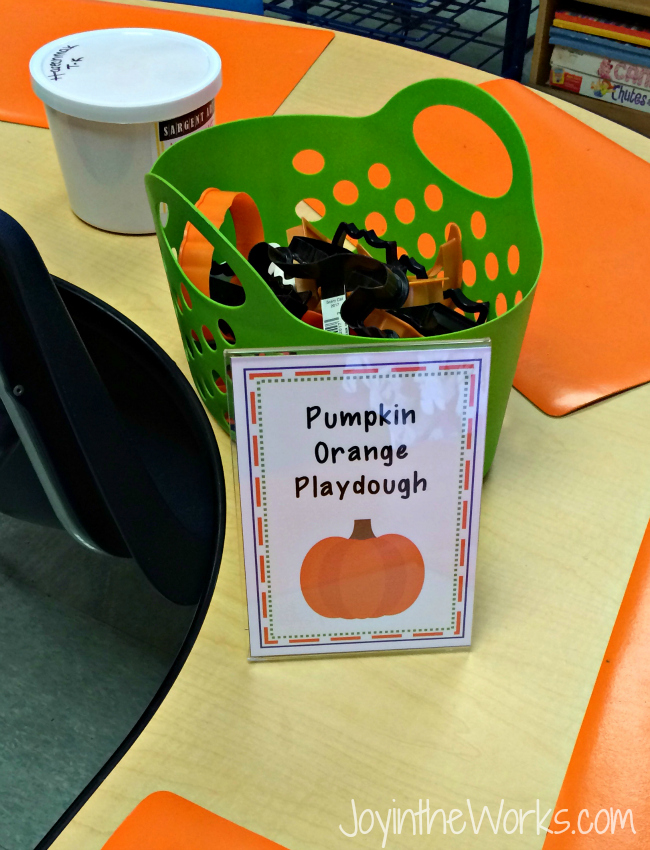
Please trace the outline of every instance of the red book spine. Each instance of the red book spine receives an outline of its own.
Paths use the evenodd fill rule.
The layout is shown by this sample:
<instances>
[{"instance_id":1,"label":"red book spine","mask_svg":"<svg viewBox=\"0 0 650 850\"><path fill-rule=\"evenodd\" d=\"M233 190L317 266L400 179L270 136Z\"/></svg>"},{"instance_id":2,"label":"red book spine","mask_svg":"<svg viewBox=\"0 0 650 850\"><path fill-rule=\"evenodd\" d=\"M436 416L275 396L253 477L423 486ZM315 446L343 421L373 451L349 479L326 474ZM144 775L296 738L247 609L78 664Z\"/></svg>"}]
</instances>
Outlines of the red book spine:
<instances>
[{"instance_id":1,"label":"red book spine","mask_svg":"<svg viewBox=\"0 0 650 850\"><path fill-rule=\"evenodd\" d=\"M640 36L650 38L650 30L646 30L641 28L635 28L618 24L591 16L574 14L563 11L558 11L555 15L556 19L563 20L571 23L588 26L594 26L600 29L636 37Z\"/></svg>"}]
</instances>

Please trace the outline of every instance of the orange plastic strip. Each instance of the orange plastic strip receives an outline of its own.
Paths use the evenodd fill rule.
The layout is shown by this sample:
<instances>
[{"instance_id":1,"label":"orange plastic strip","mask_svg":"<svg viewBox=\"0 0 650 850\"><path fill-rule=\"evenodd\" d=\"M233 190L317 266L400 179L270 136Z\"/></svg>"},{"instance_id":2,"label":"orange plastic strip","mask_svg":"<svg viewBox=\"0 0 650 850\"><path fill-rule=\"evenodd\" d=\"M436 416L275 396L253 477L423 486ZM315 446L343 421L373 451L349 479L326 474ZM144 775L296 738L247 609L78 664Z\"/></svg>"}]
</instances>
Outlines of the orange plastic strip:
<instances>
[{"instance_id":1,"label":"orange plastic strip","mask_svg":"<svg viewBox=\"0 0 650 850\"><path fill-rule=\"evenodd\" d=\"M126 819L104 846L103 850L214 850L221 847L230 850L285 850L281 846L170 792L160 791L145 798Z\"/></svg>"},{"instance_id":2,"label":"orange plastic strip","mask_svg":"<svg viewBox=\"0 0 650 850\"><path fill-rule=\"evenodd\" d=\"M218 229L222 226L228 210L231 214L236 234L236 248L246 259L251 248L259 242L264 240L264 232L260 214L254 201L248 194L241 192L228 192L213 188L207 188L195 205ZM213 246L189 221L186 226L178 257L182 269L193 284L209 297L209 278L213 255ZM237 282L235 277L232 282Z\"/></svg>"},{"instance_id":3,"label":"orange plastic strip","mask_svg":"<svg viewBox=\"0 0 650 850\"><path fill-rule=\"evenodd\" d=\"M646 845L650 827L650 523L645 533L583 721L556 806L554 816L556 833L547 835L543 850L638 850ZM602 809L607 809L610 816L610 827L600 835L591 827ZM619 818L630 809L635 832L631 830L629 815L624 829ZM621 813L616 819L616 829L611 833L612 809ZM578 823L582 810L587 810L580 822L587 834L581 834ZM598 828L603 830L606 820L604 813L599 819Z\"/></svg>"},{"instance_id":4,"label":"orange plastic strip","mask_svg":"<svg viewBox=\"0 0 650 850\"><path fill-rule=\"evenodd\" d=\"M332 39L334 35L326 30L275 25L260 21L242 20L181 11L131 6L97 0L30 0L28 25L24 0L3 0L0 33L0 48L3 58L3 75L0 84L0 120L47 128L44 106L31 89L28 67L30 56L44 44L67 35L90 30L119 27L141 27L177 31L199 38L214 47L221 56L223 67L223 86L216 99L216 122L220 123L245 118L273 114L297 84Z\"/></svg>"}]
</instances>

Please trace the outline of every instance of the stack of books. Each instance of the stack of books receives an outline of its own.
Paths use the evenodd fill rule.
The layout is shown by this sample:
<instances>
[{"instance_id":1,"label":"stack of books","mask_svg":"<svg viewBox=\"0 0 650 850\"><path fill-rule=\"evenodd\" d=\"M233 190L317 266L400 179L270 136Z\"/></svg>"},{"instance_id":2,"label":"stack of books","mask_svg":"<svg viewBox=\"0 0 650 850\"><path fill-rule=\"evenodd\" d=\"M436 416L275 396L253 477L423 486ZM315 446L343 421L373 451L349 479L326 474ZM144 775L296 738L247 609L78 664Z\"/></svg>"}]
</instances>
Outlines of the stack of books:
<instances>
[{"instance_id":1,"label":"stack of books","mask_svg":"<svg viewBox=\"0 0 650 850\"><path fill-rule=\"evenodd\" d=\"M622 16L617 20L607 19L577 10L558 10L550 31L549 41L554 47L551 60L550 85L593 98L604 100L640 111L650 112L650 19L645 27L629 16Z\"/></svg>"}]
</instances>

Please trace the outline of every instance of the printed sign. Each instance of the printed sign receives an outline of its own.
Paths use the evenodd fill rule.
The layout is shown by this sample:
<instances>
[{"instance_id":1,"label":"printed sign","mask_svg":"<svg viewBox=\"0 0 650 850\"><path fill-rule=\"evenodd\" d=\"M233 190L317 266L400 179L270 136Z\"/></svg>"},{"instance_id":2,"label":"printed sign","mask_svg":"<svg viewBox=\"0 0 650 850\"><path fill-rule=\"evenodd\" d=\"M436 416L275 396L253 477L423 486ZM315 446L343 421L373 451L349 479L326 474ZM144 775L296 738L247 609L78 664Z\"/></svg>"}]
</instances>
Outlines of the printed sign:
<instances>
[{"instance_id":1,"label":"printed sign","mask_svg":"<svg viewBox=\"0 0 650 850\"><path fill-rule=\"evenodd\" d=\"M470 645L490 357L489 344L435 347L429 343L426 347L320 353L255 356L233 352L231 360L251 658Z\"/></svg>"}]
</instances>

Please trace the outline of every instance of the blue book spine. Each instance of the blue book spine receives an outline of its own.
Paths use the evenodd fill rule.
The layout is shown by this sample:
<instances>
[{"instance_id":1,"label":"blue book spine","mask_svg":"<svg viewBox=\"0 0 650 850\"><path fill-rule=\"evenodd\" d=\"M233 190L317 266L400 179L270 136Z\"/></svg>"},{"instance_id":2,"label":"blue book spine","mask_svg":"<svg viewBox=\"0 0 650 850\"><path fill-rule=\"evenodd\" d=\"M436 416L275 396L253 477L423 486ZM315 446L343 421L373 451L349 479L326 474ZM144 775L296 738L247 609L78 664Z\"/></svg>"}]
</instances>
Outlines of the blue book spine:
<instances>
[{"instance_id":1,"label":"blue book spine","mask_svg":"<svg viewBox=\"0 0 650 850\"><path fill-rule=\"evenodd\" d=\"M576 32L557 27L551 27L549 31L549 40L551 44L578 50L613 59L650 68L650 49L588 34Z\"/></svg>"}]
</instances>

